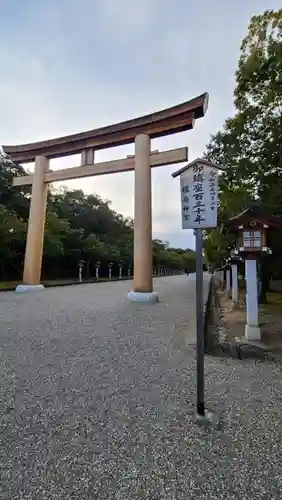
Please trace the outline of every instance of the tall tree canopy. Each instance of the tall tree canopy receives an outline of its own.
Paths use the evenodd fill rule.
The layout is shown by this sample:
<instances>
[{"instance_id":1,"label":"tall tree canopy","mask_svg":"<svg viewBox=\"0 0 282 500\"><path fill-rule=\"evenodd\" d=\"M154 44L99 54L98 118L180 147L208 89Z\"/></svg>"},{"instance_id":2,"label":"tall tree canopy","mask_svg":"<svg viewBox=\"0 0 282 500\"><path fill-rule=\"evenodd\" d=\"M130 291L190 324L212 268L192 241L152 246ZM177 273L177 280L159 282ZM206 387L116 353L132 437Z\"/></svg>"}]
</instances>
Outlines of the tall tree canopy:
<instances>
[{"instance_id":1,"label":"tall tree canopy","mask_svg":"<svg viewBox=\"0 0 282 500\"><path fill-rule=\"evenodd\" d=\"M206 157L212 161L225 165L226 169L220 180L221 203L219 219L223 220L239 212L254 198L259 200L264 208L272 214L277 215L282 215L282 9L278 11L267 11L252 18L249 25L248 32L241 45L241 52L236 73L236 83L234 94L235 116L227 119L222 130L218 131L211 139L206 149ZM225 250L228 242L218 234L218 230L207 232L205 245L208 260L214 261L221 257ZM274 255L269 261L273 269L282 274L281 250L282 246L281 231L276 231L275 237L270 237Z\"/></svg>"}]
</instances>

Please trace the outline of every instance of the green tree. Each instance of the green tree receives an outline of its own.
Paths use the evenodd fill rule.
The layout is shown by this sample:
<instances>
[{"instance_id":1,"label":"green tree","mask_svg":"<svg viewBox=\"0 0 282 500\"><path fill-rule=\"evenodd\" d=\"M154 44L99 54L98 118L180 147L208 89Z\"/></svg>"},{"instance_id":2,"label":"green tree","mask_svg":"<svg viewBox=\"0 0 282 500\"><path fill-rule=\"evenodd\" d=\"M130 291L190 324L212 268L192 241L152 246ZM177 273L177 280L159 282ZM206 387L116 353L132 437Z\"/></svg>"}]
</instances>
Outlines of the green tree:
<instances>
[{"instance_id":1,"label":"green tree","mask_svg":"<svg viewBox=\"0 0 282 500\"><path fill-rule=\"evenodd\" d=\"M210 160L221 163L227 167L221 178L221 205L219 219L231 216L243 209L246 203L254 198L259 199L265 210L272 214L282 214L282 208L282 84L282 10L277 11L267 11L260 15L253 17L249 25L248 33L241 45L241 53L236 74L236 85L234 93L235 115L231 118L227 119L222 130L213 136L207 147L206 155ZM215 259L224 252L227 242L215 231L207 232L205 246L210 258ZM262 268L266 265L271 269L282 267L279 263L281 256L281 231L276 231L275 236L271 242L275 258L264 261Z\"/></svg>"},{"instance_id":2,"label":"green tree","mask_svg":"<svg viewBox=\"0 0 282 500\"><path fill-rule=\"evenodd\" d=\"M0 237L1 241L0 250L0 266L1 280L9 279L9 274L12 268L17 269L18 261L18 256L22 257L24 248L23 242L26 234L26 222L18 216L15 212L7 209L2 205L0 205Z\"/></svg>"},{"instance_id":3,"label":"green tree","mask_svg":"<svg viewBox=\"0 0 282 500\"><path fill-rule=\"evenodd\" d=\"M12 186L12 181L13 177L24 175L25 171L21 165L17 165L11 161L8 157L1 152L1 146L0 149L0 204L4 206L9 210L11 210L23 218L27 218L29 211L29 205L30 187L22 186L21 188Z\"/></svg>"}]
</instances>

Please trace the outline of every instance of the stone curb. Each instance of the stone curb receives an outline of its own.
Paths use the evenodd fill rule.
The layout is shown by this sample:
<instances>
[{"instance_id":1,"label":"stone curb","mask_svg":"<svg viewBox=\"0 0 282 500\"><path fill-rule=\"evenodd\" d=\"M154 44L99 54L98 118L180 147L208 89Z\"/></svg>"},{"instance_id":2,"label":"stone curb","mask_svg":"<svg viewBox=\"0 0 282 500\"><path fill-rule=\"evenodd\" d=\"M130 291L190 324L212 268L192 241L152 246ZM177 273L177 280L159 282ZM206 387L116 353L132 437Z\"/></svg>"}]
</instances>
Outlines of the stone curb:
<instances>
[{"instance_id":1,"label":"stone curb","mask_svg":"<svg viewBox=\"0 0 282 500\"><path fill-rule=\"evenodd\" d=\"M220 323L216 327L217 333L215 337L214 349L209 354L219 354L237 359L255 359L263 361L270 361L280 363L282 363L282 352L276 352L264 345L249 341L244 338L236 337L232 339L229 339L224 325L224 321L222 325L222 320L224 319L224 315L219 299L218 310L220 318Z\"/></svg>"},{"instance_id":2,"label":"stone curb","mask_svg":"<svg viewBox=\"0 0 282 500\"><path fill-rule=\"evenodd\" d=\"M42 283L44 286L44 288L59 287L63 287L77 285L81 285L105 283L112 282L125 281L129 281L133 279L133 276L129 277L125 276L121 280L117 277L112 277L112 279L110 280L105 278L105 279L102 278L98 280L94 279L83 281L80 283L79 281L56 283L44 283L44 279ZM10 287L0 288L0 292L6 292L15 291L16 286L12 287ZM159 278L173 276L175 275L164 275L162 276L155 276L152 278Z\"/></svg>"},{"instance_id":3,"label":"stone curb","mask_svg":"<svg viewBox=\"0 0 282 500\"><path fill-rule=\"evenodd\" d=\"M242 359L257 359L261 360L278 362L282 362L282 353L276 353L272 351L265 346L250 342L245 339L236 337L232 340L224 339L218 339L217 347L223 354L228 355L233 358Z\"/></svg>"}]
</instances>

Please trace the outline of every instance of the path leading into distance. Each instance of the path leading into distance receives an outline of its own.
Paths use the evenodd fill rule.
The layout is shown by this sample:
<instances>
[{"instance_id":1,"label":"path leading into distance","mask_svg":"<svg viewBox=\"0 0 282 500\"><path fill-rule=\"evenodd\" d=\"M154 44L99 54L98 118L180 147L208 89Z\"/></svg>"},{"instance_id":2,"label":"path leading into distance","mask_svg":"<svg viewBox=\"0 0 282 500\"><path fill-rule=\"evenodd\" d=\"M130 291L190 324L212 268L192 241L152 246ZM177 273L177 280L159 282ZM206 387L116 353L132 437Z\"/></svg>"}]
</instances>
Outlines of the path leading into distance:
<instances>
[{"instance_id":1,"label":"path leading into distance","mask_svg":"<svg viewBox=\"0 0 282 500\"><path fill-rule=\"evenodd\" d=\"M155 284L161 299L159 304L131 304L126 299L129 281L47 289L43 292L24 294L0 293L0 500L111 500L164 499L168 500L221 499L279 499L282 491L281 468L282 447L281 443L282 387L281 366L273 364L206 357L206 387L208 407L221 414L223 418L222 429L209 432L195 425L195 351L192 345L195 337L195 275L158 278ZM208 289L208 277L205 276L205 297Z\"/></svg>"}]
</instances>

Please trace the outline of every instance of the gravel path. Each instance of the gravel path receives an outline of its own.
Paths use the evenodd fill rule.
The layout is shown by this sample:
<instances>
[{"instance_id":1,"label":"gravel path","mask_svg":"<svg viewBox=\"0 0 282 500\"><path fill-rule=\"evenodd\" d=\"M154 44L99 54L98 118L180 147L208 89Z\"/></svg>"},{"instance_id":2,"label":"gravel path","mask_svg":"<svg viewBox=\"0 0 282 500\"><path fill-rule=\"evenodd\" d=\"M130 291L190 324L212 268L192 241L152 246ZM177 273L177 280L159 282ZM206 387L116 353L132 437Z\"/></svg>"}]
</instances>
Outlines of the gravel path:
<instances>
[{"instance_id":1,"label":"gravel path","mask_svg":"<svg viewBox=\"0 0 282 500\"><path fill-rule=\"evenodd\" d=\"M0 498L7 500L110 500L165 499L170 500L219 499L280 499L282 488L282 385L281 368L276 364L206 357L206 383L208 407L223 416L221 430L208 431L195 425L195 351L188 345L195 334L195 278L183 276L156 279L156 288L163 300L157 305L130 304L125 298L129 282L48 289L41 293L20 295L8 292L0 295Z\"/></svg>"}]
</instances>

